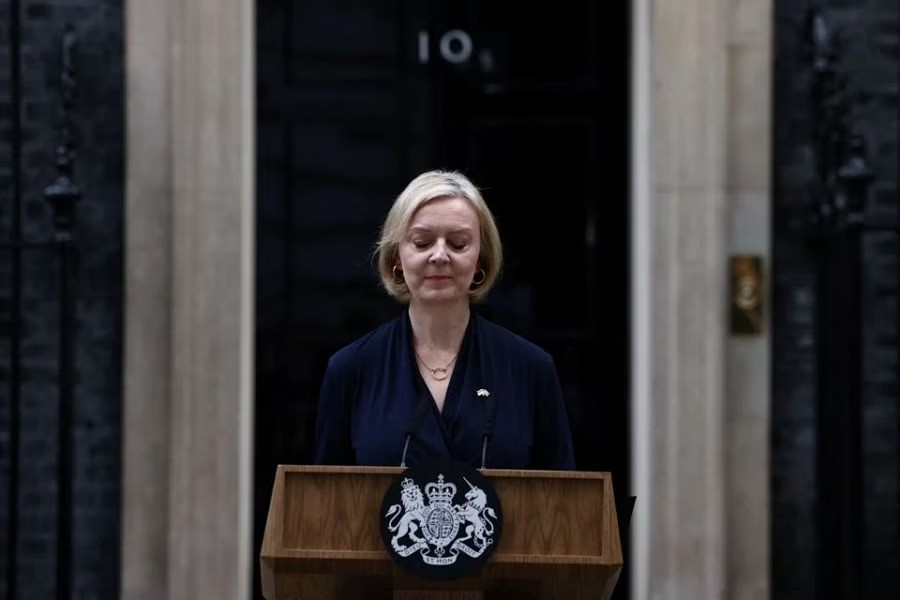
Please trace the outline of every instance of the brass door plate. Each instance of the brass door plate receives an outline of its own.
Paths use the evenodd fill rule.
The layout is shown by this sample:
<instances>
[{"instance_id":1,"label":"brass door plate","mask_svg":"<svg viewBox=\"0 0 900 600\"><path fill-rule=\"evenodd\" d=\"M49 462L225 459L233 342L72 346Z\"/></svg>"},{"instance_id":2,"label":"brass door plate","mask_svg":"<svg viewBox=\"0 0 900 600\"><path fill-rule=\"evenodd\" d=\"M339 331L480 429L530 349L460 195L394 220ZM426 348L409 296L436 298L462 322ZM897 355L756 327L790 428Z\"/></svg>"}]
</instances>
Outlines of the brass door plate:
<instances>
[{"instance_id":1,"label":"brass door plate","mask_svg":"<svg viewBox=\"0 0 900 600\"><path fill-rule=\"evenodd\" d=\"M730 266L730 313L731 333L736 334L760 334L763 330L763 303L764 298L762 268L762 258L757 255L737 255L731 257Z\"/></svg>"}]
</instances>

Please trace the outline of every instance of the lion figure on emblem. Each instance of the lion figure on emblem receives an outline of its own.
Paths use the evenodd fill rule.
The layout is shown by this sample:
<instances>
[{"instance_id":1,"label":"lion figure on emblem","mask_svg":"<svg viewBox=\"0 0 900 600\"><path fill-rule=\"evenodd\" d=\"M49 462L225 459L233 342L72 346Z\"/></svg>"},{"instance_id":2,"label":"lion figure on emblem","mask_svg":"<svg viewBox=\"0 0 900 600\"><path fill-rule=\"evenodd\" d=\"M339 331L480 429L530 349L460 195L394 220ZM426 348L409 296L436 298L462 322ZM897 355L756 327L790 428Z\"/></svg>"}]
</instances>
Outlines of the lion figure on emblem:
<instances>
[{"instance_id":1,"label":"lion figure on emblem","mask_svg":"<svg viewBox=\"0 0 900 600\"><path fill-rule=\"evenodd\" d=\"M416 533L424 523L423 512L425 508L424 498L420 488L412 480L407 478L402 482L401 501L403 505L403 515L399 517L400 506L396 504L392 505L385 516L390 519L387 526L390 532L394 534L391 543L395 551L400 552L408 547L398 542L406 535L412 543L419 543L425 540ZM399 518L399 522L394 523Z\"/></svg>"},{"instance_id":2,"label":"lion figure on emblem","mask_svg":"<svg viewBox=\"0 0 900 600\"><path fill-rule=\"evenodd\" d=\"M465 536L458 539L457 543L469 540L478 548L483 548L493 541L487 537L493 534L494 526L490 519L497 519L494 509L487 507L487 498L485 492L467 481L471 489L465 494L466 503L455 507L457 516L461 523L468 523L465 528Z\"/></svg>"}]
</instances>

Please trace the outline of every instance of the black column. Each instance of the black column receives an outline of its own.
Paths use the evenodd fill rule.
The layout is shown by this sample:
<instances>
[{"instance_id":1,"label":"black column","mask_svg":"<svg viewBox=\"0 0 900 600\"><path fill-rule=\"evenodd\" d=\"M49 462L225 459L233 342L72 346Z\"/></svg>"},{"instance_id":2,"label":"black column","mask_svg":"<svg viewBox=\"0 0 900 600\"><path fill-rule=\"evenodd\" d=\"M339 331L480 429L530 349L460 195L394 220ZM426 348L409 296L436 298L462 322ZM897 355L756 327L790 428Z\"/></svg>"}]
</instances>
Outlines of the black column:
<instances>
[{"instance_id":1,"label":"black column","mask_svg":"<svg viewBox=\"0 0 900 600\"><path fill-rule=\"evenodd\" d=\"M809 21L809 39L813 62L813 91L818 177L815 188L817 231L817 310L816 314L817 382L817 530L816 597L822 599L856 600L862 598L862 531L862 369L863 359L861 299L862 281L861 239L864 228L866 196L872 178L866 159L864 141L850 128L850 104L846 91L846 79L836 70L837 58L829 26L821 13L812 12Z\"/></svg>"},{"instance_id":2,"label":"black column","mask_svg":"<svg viewBox=\"0 0 900 600\"><path fill-rule=\"evenodd\" d=\"M73 181L74 162L72 113L75 99L76 87L73 54L76 38L72 26L67 26L61 40L60 55L62 107L61 114L60 141L56 150L57 178L45 189L44 194L53 211L54 234L59 260L59 355L58 360L59 372L57 525L57 599L66 600L72 597L73 525L73 465L75 448L73 430L75 370L74 366L76 295L74 284L75 248L72 236L75 218L75 207L82 194Z\"/></svg>"}]
</instances>

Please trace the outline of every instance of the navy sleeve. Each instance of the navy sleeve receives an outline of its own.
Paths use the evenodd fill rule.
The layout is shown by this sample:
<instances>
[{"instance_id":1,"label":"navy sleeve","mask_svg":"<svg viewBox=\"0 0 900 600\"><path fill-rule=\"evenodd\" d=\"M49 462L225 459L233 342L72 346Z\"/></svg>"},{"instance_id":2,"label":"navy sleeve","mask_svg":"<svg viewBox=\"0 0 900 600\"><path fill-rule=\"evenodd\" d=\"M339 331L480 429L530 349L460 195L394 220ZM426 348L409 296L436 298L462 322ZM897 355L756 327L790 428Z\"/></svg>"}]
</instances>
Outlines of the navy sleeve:
<instances>
[{"instance_id":1,"label":"navy sleeve","mask_svg":"<svg viewBox=\"0 0 900 600\"><path fill-rule=\"evenodd\" d=\"M319 395L312 463L319 465L355 465L351 440L351 412L353 385L352 378L336 366L334 357L328 363Z\"/></svg>"},{"instance_id":2,"label":"navy sleeve","mask_svg":"<svg viewBox=\"0 0 900 600\"><path fill-rule=\"evenodd\" d=\"M538 373L534 441L532 460L532 469L575 470L576 466L573 446L566 405L553 360L547 355L545 363Z\"/></svg>"}]
</instances>

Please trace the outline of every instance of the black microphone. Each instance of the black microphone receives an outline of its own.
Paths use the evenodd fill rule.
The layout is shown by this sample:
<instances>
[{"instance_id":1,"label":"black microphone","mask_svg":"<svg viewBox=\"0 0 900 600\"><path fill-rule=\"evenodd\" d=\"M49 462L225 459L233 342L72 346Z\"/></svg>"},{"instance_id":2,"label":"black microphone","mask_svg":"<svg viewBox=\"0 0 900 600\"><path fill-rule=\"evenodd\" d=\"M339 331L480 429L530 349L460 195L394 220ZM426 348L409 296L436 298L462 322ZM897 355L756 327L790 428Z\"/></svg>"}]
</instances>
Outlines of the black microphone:
<instances>
[{"instance_id":1,"label":"black microphone","mask_svg":"<svg viewBox=\"0 0 900 600\"><path fill-rule=\"evenodd\" d=\"M482 432L483 439L482 458L481 470L485 469L486 461L486 452L488 441L493 437L497 408L497 403L496 398L485 389L481 389L476 392L480 397L484 397L485 409L485 419Z\"/></svg>"},{"instance_id":2,"label":"black microphone","mask_svg":"<svg viewBox=\"0 0 900 600\"><path fill-rule=\"evenodd\" d=\"M406 429L406 438L401 459L400 467L405 468L406 466L406 457L409 444L411 440L417 433L428 407L427 397L423 394L420 398L420 401L413 416L410 421Z\"/></svg>"}]
</instances>

